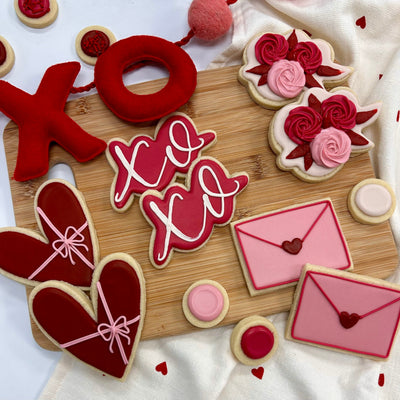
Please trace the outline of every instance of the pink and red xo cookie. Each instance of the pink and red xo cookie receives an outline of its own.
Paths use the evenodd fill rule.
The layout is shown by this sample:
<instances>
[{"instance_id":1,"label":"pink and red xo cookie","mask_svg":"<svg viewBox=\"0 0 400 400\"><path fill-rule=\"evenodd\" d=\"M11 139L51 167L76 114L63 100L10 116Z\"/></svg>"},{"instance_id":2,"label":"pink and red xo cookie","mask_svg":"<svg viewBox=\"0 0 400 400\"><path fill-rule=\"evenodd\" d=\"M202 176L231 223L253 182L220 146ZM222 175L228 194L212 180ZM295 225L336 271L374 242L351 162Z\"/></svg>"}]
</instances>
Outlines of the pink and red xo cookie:
<instances>
[{"instance_id":1,"label":"pink and red xo cookie","mask_svg":"<svg viewBox=\"0 0 400 400\"><path fill-rule=\"evenodd\" d=\"M269 359L276 351L278 344L278 338L276 330L273 324L265 318L260 316L250 316L240 321L235 327L232 332L230 341L231 349L236 358L242 363L246 365L253 366L260 365Z\"/></svg>"}]
</instances>

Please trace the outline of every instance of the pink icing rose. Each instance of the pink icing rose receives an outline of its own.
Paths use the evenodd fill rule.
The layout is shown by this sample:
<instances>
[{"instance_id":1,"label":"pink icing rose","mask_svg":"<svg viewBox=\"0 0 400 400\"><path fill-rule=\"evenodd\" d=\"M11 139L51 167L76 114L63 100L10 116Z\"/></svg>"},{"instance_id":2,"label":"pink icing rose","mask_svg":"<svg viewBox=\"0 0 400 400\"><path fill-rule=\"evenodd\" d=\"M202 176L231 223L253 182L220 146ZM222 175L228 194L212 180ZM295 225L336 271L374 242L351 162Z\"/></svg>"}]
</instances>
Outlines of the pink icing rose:
<instances>
[{"instance_id":1,"label":"pink icing rose","mask_svg":"<svg viewBox=\"0 0 400 400\"><path fill-rule=\"evenodd\" d=\"M317 165L329 168L334 168L344 163L349 159L351 152L351 139L342 131L332 127L330 127L321 131L310 144L312 159Z\"/></svg>"},{"instance_id":2,"label":"pink icing rose","mask_svg":"<svg viewBox=\"0 0 400 400\"><path fill-rule=\"evenodd\" d=\"M311 142L321 131L322 123L322 117L313 108L305 106L299 106L290 111L286 119L284 124L284 128L285 132L292 141L298 144L303 144L307 142Z\"/></svg>"},{"instance_id":3,"label":"pink icing rose","mask_svg":"<svg viewBox=\"0 0 400 400\"><path fill-rule=\"evenodd\" d=\"M295 61L289 61L285 59L274 62L268 73L268 77L267 82L270 89L276 94L284 98L293 98L300 94L306 82L304 71L299 63Z\"/></svg>"},{"instance_id":4,"label":"pink icing rose","mask_svg":"<svg viewBox=\"0 0 400 400\"><path fill-rule=\"evenodd\" d=\"M356 117L357 111L356 107L353 102L349 100L346 96L342 95L334 95L329 98L323 101L321 105L321 114L323 117L323 127L326 128L332 126L338 129L346 130L347 129L352 129L356 124Z\"/></svg>"},{"instance_id":5,"label":"pink icing rose","mask_svg":"<svg viewBox=\"0 0 400 400\"><path fill-rule=\"evenodd\" d=\"M287 41L284 36L278 34L266 33L260 37L255 46L255 54L256 58L260 64L266 64L270 65L276 61L286 58L289 49L289 45Z\"/></svg>"},{"instance_id":6,"label":"pink icing rose","mask_svg":"<svg viewBox=\"0 0 400 400\"><path fill-rule=\"evenodd\" d=\"M290 52L287 59L298 61L301 65L304 70L307 74L311 74L315 73L322 62L322 55L320 50L317 45L311 42L298 42Z\"/></svg>"}]
</instances>

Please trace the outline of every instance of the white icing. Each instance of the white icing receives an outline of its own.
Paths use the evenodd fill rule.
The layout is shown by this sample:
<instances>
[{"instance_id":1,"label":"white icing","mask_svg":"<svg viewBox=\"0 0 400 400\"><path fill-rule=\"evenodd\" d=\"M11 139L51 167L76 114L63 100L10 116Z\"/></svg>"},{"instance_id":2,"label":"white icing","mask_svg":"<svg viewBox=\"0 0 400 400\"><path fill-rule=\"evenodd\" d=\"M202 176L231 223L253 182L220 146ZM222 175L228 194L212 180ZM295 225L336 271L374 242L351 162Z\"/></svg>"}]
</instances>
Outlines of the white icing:
<instances>
[{"instance_id":1,"label":"white icing","mask_svg":"<svg viewBox=\"0 0 400 400\"><path fill-rule=\"evenodd\" d=\"M373 217L377 217L381 216L385 214L391 209L392 205L392 198L390 193L387 188L381 185L377 184L368 184L361 187L357 192L354 199L357 206L363 213L369 216Z\"/></svg>"}]
</instances>

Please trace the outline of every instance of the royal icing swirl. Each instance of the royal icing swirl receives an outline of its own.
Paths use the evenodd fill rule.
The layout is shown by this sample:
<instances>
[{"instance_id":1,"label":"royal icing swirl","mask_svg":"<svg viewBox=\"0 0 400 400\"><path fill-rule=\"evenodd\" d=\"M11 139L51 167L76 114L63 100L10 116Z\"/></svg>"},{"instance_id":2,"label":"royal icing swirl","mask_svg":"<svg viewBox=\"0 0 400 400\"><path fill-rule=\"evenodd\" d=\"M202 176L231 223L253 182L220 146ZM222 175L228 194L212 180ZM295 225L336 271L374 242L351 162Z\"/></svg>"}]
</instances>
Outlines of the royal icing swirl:
<instances>
[{"instance_id":1,"label":"royal icing swirl","mask_svg":"<svg viewBox=\"0 0 400 400\"><path fill-rule=\"evenodd\" d=\"M324 129L318 134L310 144L312 158L316 164L329 168L334 168L344 163L349 159L351 152L351 139L342 131L332 127L329 128Z\"/></svg>"},{"instance_id":2,"label":"royal icing swirl","mask_svg":"<svg viewBox=\"0 0 400 400\"><path fill-rule=\"evenodd\" d=\"M321 130L322 122L322 118L320 114L316 112L313 108L306 106L300 106L291 110L288 115L284 123L284 128L285 132L292 141L298 144L302 144L305 142L311 142Z\"/></svg>"},{"instance_id":3,"label":"royal icing swirl","mask_svg":"<svg viewBox=\"0 0 400 400\"><path fill-rule=\"evenodd\" d=\"M270 65L277 61L285 58L287 54L289 49L289 45L285 37L278 34L266 33L260 37L255 46L255 55L258 62L262 64L266 64Z\"/></svg>"},{"instance_id":4,"label":"royal icing swirl","mask_svg":"<svg viewBox=\"0 0 400 400\"><path fill-rule=\"evenodd\" d=\"M323 127L326 128L332 126L338 129L352 129L356 124L356 119L357 109L354 103L345 96L343 95L333 95L322 102L321 107L321 113L323 117Z\"/></svg>"},{"instance_id":5,"label":"royal icing swirl","mask_svg":"<svg viewBox=\"0 0 400 400\"><path fill-rule=\"evenodd\" d=\"M293 98L299 95L303 89L306 81L303 68L301 66L297 61L291 61L283 59L274 63L269 71L267 82L271 90L276 94L285 98Z\"/></svg>"},{"instance_id":6,"label":"royal icing swirl","mask_svg":"<svg viewBox=\"0 0 400 400\"><path fill-rule=\"evenodd\" d=\"M317 45L309 41L299 42L295 46L290 52L288 56L288 60L294 60L299 62L304 71L308 74L314 74L322 63L322 54Z\"/></svg>"}]
</instances>

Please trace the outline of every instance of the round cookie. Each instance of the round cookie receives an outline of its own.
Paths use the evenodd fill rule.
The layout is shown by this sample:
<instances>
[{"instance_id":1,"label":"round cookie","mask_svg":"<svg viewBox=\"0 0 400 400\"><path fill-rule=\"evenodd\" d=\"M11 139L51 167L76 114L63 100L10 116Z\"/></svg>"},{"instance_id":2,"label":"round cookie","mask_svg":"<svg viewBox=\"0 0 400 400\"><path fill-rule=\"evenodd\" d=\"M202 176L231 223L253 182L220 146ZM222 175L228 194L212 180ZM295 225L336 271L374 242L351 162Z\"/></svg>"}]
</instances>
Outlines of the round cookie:
<instances>
[{"instance_id":1,"label":"round cookie","mask_svg":"<svg viewBox=\"0 0 400 400\"><path fill-rule=\"evenodd\" d=\"M182 304L184 314L188 321L194 326L202 328L210 328L216 325L223 320L229 308L229 299L226 291L224 287L216 281L208 280L199 280L190 286L184 294Z\"/></svg>"},{"instance_id":2,"label":"round cookie","mask_svg":"<svg viewBox=\"0 0 400 400\"><path fill-rule=\"evenodd\" d=\"M46 27L53 23L57 17L58 13L58 4L56 0L14 0L14 5L15 11L18 17L24 24L33 28L38 28L38 29Z\"/></svg>"},{"instance_id":3,"label":"round cookie","mask_svg":"<svg viewBox=\"0 0 400 400\"><path fill-rule=\"evenodd\" d=\"M232 332L230 341L231 351L240 362L246 365L253 366L260 365L269 359L276 351L278 344L278 336L275 328L273 324L265 318L260 316L251 316L241 320L235 327Z\"/></svg>"},{"instance_id":4,"label":"round cookie","mask_svg":"<svg viewBox=\"0 0 400 400\"><path fill-rule=\"evenodd\" d=\"M15 57L14 52L12 48L8 42L4 37L0 36L0 77L2 77L8 73L12 68L14 64L15 60Z\"/></svg>"},{"instance_id":5,"label":"round cookie","mask_svg":"<svg viewBox=\"0 0 400 400\"><path fill-rule=\"evenodd\" d=\"M95 65L99 56L105 52L112 44L116 42L116 38L114 34L107 28L96 25L92 25L94 26L89 26L81 30L78 34L75 41L75 46L78 56L86 63L90 65Z\"/></svg>"},{"instance_id":6,"label":"round cookie","mask_svg":"<svg viewBox=\"0 0 400 400\"><path fill-rule=\"evenodd\" d=\"M388 183L380 179L370 178L362 181L353 187L348 196L348 207L351 214L355 220L361 223L373 225L381 223L389 219L393 213L396 206L396 198L394 192Z\"/></svg>"}]
</instances>

